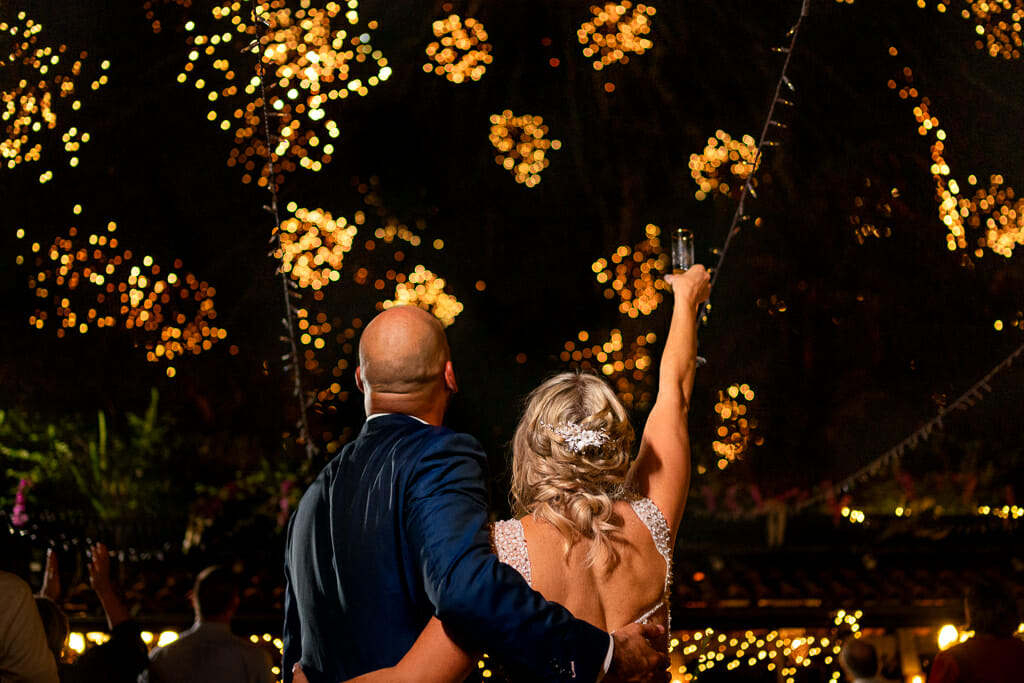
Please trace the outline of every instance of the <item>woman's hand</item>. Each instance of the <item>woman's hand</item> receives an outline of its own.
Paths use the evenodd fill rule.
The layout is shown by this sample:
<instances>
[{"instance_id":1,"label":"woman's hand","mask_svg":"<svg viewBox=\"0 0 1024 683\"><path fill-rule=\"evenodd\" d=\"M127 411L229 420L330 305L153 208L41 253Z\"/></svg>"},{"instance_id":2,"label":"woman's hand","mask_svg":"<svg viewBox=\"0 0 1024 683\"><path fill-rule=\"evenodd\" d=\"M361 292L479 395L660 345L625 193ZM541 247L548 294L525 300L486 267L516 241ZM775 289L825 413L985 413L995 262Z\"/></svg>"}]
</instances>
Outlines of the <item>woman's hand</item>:
<instances>
[{"instance_id":1,"label":"woman's hand","mask_svg":"<svg viewBox=\"0 0 1024 683\"><path fill-rule=\"evenodd\" d=\"M293 683L308 683L308 680L305 676L301 666L297 661L293 666L292 670L293 678L292 677Z\"/></svg>"},{"instance_id":2,"label":"woman's hand","mask_svg":"<svg viewBox=\"0 0 1024 683\"><path fill-rule=\"evenodd\" d=\"M688 308L696 312L696 307L706 300L710 293L710 275L703 265L696 264L683 273L666 275L664 279L671 287L673 291L677 308L682 304L686 304Z\"/></svg>"}]
</instances>

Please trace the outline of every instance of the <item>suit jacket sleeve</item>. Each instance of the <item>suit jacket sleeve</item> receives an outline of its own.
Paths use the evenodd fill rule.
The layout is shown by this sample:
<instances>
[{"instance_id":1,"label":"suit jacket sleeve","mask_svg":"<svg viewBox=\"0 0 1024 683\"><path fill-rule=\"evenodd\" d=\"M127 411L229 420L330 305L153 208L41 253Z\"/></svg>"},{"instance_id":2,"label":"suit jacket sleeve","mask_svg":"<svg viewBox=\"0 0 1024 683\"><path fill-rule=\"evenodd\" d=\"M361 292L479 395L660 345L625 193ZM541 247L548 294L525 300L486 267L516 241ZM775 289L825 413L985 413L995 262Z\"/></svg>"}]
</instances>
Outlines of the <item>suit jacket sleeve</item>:
<instances>
[{"instance_id":1,"label":"suit jacket sleeve","mask_svg":"<svg viewBox=\"0 0 1024 683\"><path fill-rule=\"evenodd\" d=\"M421 457L408 487L406 527L411 547L418 553L425 587L437 615L464 649L485 651L515 668L529 671L535 680L558 681L573 679L586 682L596 681L608 650L609 636L602 630L572 617L568 611L532 590L515 570L501 563L490 550L484 470L485 456L474 438L460 434L449 434Z\"/></svg>"},{"instance_id":2,"label":"suit jacket sleeve","mask_svg":"<svg viewBox=\"0 0 1024 683\"><path fill-rule=\"evenodd\" d=\"M284 683L292 683L292 668L295 663L299 662L302 654L301 629L294 590L291 584L290 550L293 526L295 522L295 514L290 517L287 529L284 574L285 579L283 645L282 652L282 674Z\"/></svg>"}]
</instances>

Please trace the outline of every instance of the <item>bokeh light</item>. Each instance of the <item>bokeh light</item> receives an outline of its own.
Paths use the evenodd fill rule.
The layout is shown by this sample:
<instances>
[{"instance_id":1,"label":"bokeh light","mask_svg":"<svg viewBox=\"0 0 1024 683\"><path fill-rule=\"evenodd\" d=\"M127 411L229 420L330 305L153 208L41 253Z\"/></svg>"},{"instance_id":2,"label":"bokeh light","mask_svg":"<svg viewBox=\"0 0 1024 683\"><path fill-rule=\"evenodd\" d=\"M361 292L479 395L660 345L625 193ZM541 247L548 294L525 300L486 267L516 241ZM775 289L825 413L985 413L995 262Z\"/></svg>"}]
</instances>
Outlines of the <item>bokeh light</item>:
<instances>
[{"instance_id":1,"label":"bokeh light","mask_svg":"<svg viewBox=\"0 0 1024 683\"><path fill-rule=\"evenodd\" d=\"M344 256L352 247L357 231L356 225L348 223L344 217L333 218L331 214L321 209L306 210L291 202L286 209L294 215L281 223L280 248L275 251L275 258L280 260L282 270L293 278L300 287L318 289L339 280Z\"/></svg>"},{"instance_id":2,"label":"bokeh light","mask_svg":"<svg viewBox=\"0 0 1024 683\"><path fill-rule=\"evenodd\" d=\"M1024 0L971 0L968 8L962 10L962 17L975 22L975 32L978 37L975 42L976 47L993 57L1000 57L1006 59L1020 59L1022 44L1021 26L1024 21Z\"/></svg>"},{"instance_id":3,"label":"bokeh light","mask_svg":"<svg viewBox=\"0 0 1024 683\"><path fill-rule=\"evenodd\" d=\"M90 83L83 71L98 67L98 72L108 71L110 64L106 59L98 64L87 62L88 53L82 50L77 57L68 55L68 45L44 45L41 40L43 26L20 11L12 21L0 16L0 119L3 123L3 137L0 141L0 159L6 169L11 170L23 163L43 162L45 148L53 148L58 130L69 167L78 166L80 147L89 141L91 135L77 126L70 125L82 106L81 92L86 84L95 92L109 81L105 73L98 73ZM53 159L48 159L39 177L40 184L53 179Z\"/></svg>"},{"instance_id":4,"label":"bokeh light","mask_svg":"<svg viewBox=\"0 0 1024 683\"><path fill-rule=\"evenodd\" d=\"M267 159L274 159L277 172L275 182L283 183L285 175L299 167L316 172L331 161L335 152L333 140L341 134L332 113L339 101L355 95L362 96L391 76L391 68L381 52L372 48L370 31L377 28L377 22L371 20L362 29L357 0L345 3L327 2L321 7L311 7L311 0L299 0L294 10L283 0L259 3L259 18L267 24L264 37L258 38L250 19L250 4L238 0L213 6L209 27L201 29L196 21L187 22L188 61L177 81L189 82L206 95L211 107L206 118L235 137L227 165L243 169L242 181L266 186L270 170ZM263 118L264 103L259 75L254 75L249 45L258 50L267 74L272 154L268 155Z\"/></svg>"},{"instance_id":5,"label":"bokeh light","mask_svg":"<svg viewBox=\"0 0 1024 683\"><path fill-rule=\"evenodd\" d=\"M633 247L619 246L609 259L601 258L592 265L597 281L605 286L604 295L607 299L620 298L619 311L631 318L652 313L663 300L663 292L670 289L661 276L670 269L668 254L663 251L660 239L660 227L649 223L645 228L646 239Z\"/></svg>"},{"instance_id":6,"label":"bokeh light","mask_svg":"<svg viewBox=\"0 0 1024 683\"><path fill-rule=\"evenodd\" d=\"M455 296L445 292L446 281L421 265L417 265L413 271L403 278L400 274L394 298L383 302L381 307L386 308L403 305L415 305L432 313L447 328L463 310L463 306Z\"/></svg>"},{"instance_id":7,"label":"bokeh light","mask_svg":"<svg viewBox=\"0 0 1024 683\"><path fill-rule=\"evenodd\" d=\"M717 459L717 468L723 470L732 463L743 458L753 446L763 445L763 436L757 433L757 420L749 416L749 404L754 398L754 390L746 383L732 385L718 392L718 400L714 407L719 423L716 429L716 437L711 444Z\"/></svg>"},{"instance_id":8,"label":"bokeh light","mask_svg":"<svg viewBox=\"0 0 1024 683\"><path fill-rule=\"evenodd\" d=\"M699 187L694 196L699 200L703 200L709 195L717 191L727 196L741 191L745 181L755 169L754 165L757 160L757 143L751 135L743 135L741 139L734 139L723 130L718 130L714 137L709 138L706 146L701 154L691 154L689 164L691 175Z\"/></svg>"},{"instance_id":9,"label":"bokeh light","mask_svg":"<svg viewBox=\"0 0 1024 683\"><path fill-rule=\"evenodd\" d=\"M467 80L478 81L485 74L487 65L492 62L491 47L483 24L469 16L464 20L455 13L444 19L433 22L433 33L438 40L430 43L425 50L429 61L423 67L425 72L443 76L453 83L461 83Z\"/></svg>"},{"instance_id":10,"label":"bokeh light","mask_svg":"<svg viewBox=\"0 0 1024 683\"><path fill-rule=\"evenodd\" d=\"M992 173L987 186L980 187L970 196L964 192L965 188L953 176L945 156L946 132L939 125L939 119L931 114L929 98L921 96L914 84L913 72L910 67L904 67L901 72L902 86L894 79L889 80L888 87L897 92L900 98L916 101L913 111L920 135L931 138L931 173L935 183L939 217L948 230L946 237L947 247L950 251L964 250L964 264L970 264L969 255L981 258L986 248L1009 259L1016 245L1024 244L1024 198L1017 198L1013 188L1005 185L1003 175ZM970 241L966 228L978 230L983 233ZM972 174L966 180L967 185L978 186L978 178ZM890 47L890 56L897 56L899 51L894 47Z\"/></svg>"},{"instance_id":11,"label":"bokeh light","mask_svg":"<svg viewBox=\"0 0 1024 683\"><path fill-rule=\"evenodd\" d=\"M118 225L111 220L104 230L81 236L77 227L70 227L65 237L57 237L47 249L37 242L31 244L29 257L19 256L16 261L21 265L30 260L35 272L29 277L29 285L37 298L47 303L47 307L40 306L29 319L29 324L39 330L54 325L58 338L76 332L83 335L93 330L119 328L131 332L145 351L147 361L168 363L182 356L202 353L227 336L226 330L212 324L217 317L214 304L215 288L190 273L181 271L183 263L176 259L171 270L165 270L150 256L139 256L121 246L115 234ZM18 230L18 239L26 239L24 230Z\"/></svg>"},{"instance_id":12,"label":"bokeh light","mask_svg":"<svg viewBox=\"0 0 1024 683\"><path fill-rule=\"evenodd\" d=\"M146 19L150 21L153 32L157 34L161 33L164 27L162 21L157 15L157 7L165 5L175 5L179 8L186 10L192 6L192 0L145 0L143 3L143 8Z\"/></svg>"},{"instance_id":13,"label":"bokeh light","mask_svg":"<svg viewBox=\"0 0 1024 683\"><path fill-rule=\"evenodd\" d=\"M514 175L516 182L532 187L541 182L540 174L549 164L546 154L549 149L558 150L561 146L560 140L547 140L548 127L544 125L542 117L529 115L516 116L509 109L490 117L491 126L489 138L495 149L495 161Z\"/></svg>"},{"instance_id":14,"label":"bokeh light","mask_svg":"<svg viewBox=\"0 0 1024 683\"><path fill-rule=\"evenodd\" d=\"M607 2L602 5L595 5L590 8L592 17L583 23L577 31L578 40L583 46L583 55L593 60L592 65L595 70L600 70L614 63L628 63L630 54L640 55L653 47L653 42L647 37L651 30L651 19L657 11L654 7L642 4L638 4L634 7L630 0L622 0L622 3Z\"/></svg>"},{"instance_id":15,"label":"bokeh light","mask_svg":"<svg viewBox=\"0 0 1024 683\"><path fill-rule=\"evenodd\" d=\"M863 245L868 238L880 239L890 237L893 232L889 223L893 213L893 201L901 195L896 187L886 189L880 180L866 177L862 188L853 199L854 207L850 214L848 219L858 244Z\"/></svg>"}]
</instances>

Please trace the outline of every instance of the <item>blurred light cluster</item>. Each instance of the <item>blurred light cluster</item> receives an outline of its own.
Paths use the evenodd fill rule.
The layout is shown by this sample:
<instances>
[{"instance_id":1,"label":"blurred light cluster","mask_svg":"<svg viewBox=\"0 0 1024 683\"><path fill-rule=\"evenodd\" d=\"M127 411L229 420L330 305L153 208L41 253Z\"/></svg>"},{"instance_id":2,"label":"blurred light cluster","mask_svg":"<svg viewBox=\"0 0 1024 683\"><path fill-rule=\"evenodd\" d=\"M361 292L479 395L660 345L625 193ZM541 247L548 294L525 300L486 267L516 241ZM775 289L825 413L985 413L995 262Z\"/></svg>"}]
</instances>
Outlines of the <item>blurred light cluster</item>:
<instances>
[{"instance_id":1,"label":"blurred light cluster","mask_svg":"<svg viewBox=\"0 0 1024 683\"><path fill-rule=\"evenodd\" d=\"M740 139L734 139L726 132L718 129L714 137L709 138L702 154L691 154L689 164L691 175L699 187L694 196L699 200L704 200L708 195L717 191L727 196L742 189L743 184L750 175L757 158L757 143L751 135L745 135ZM735 184L730 185L730 179L735 179Z\"/></svg>"},{"instance_id":2,"label":"blurred light cluster","mask_svg":"<svg viewBox=\"0 0 1024 683\"><path fill-rule=\"evenodd\" d=\"M275 258L280 260L282 270L287 273L303 288L319 289L339 280L344 255L351 250L357 230L356 225L348 223L344 217L333 218L331 214L321 209L306 210L291 202L286 209L294 215L281 223L280 248L275 251Z\"/></svg>"},{"instance_id":3,"label":"blurred light cluster","mask_svg":"<svg viewBox=\"0 0 1024 683\"><path fill-rule=\"evenodd\" d=\"M559 358L574 368L585 371L598 371L609 379L619 398L627 408L641 410L649 408L654 398L654 379L650 374L654 362L648 347L658 339L653 332L638 335L627 343L623 332L613 328L605 342L587 344L591 339L589 332L580 330L576 340L566 341Z\"/></svg>"},{"instance_id":4,"label":"blurred light cluster","mask_svg":"<svg viewBox=\"0 0 1024 683\"><path fill-rule=\"evenodd\" d=\"M981 259L986 248L1009 259L1015 246L1024 243L1024 199L1017 199L1012 187L1005 186L1003 177L997 173L990 176L989 188L979 188L972 197L963 195L960 183L951 176L951 170L944 156L947 133L939 126L939 119L930 114L928 97L921 97L913 111L918 125L918 133L923 136L935 136L931 146L931 172L936 185L936 196L939 206L939 218L947 228L947 248L951 251L972 249L965 228L984 230L984 234L976 238L972 255ZM901 99L918 98L920 93L913 86L913 71L908 67L903 67L901 75L904 85L899 86L894 78L888 82L889 88L897 91ZM969 185L977 185L977 178L972 174L966 179ZM899 54L894 46L889 49L891 57Z\"/></svg>"},{"instance_id":5,"label":"blurred light cluster","mask_svg":"<svg viewBox=\"0 0 1024 683\"><path fill-rule=\"evenodd\" d=\"M78 153L82 144L89 142L89 133L67 123L67 119L82 108L80 93L83 83L83 72L88 54L85 50L76 58L68 55L68 45L50 46L41 44L42 25L27 17L26 12L19 12L15 20L7 20L0 15L0 114L4 128L0 146L0 160L7 169L13 169L23 163L42 162L45 143L48 147L56 134L52 131L64 131L60 135L68 165L75 168L79 162ZM91 90L97 90L108 82L107 74L100 74L90 83ZM53 178L53 169L46 169L38 176L41 184ZM105 60L98 65L100 71L106 71L111 64Z\"/></svg>"},{"instance_id":6,"label":"blurred light cluster","mask_svg":"<svg viewBox=\"0 0 1024 683\"><path fill-rule=\"evenodd\" d=\"M1024 0L969 0L969 9L962 10L962 16L966 19L973 18L976 23L975 32L979 36L975 43L976 47L993 57L1001 57L1005 59L1020 59L1022 44L1021 26L1024 21Z\"/></svg>"},{"instance_id":7,"label":"blurred light cluster","mask_svg":"<svg viewBox=\"0 0 1024 683\"><path fill-rule=\"evenodd\" d=\"M151 26L154 33L159 34L163 29L163 25L160 19L155 15L157 14L156 7L162 5L174 4L181 8L187 9L192 6L192 0L145 0L143 3L143 8L146 20L151 22Z\"/></svg>"},{"instance_id":8,"label":"blurred light cluster","mask_svg":"<svg viewBox=\"0 0 1024 683\"><path fill-rule=\"evenodd\" d=\"M719 420L719 425L716 430L716 438L712 443L713 451L718 458L717 467L722 470L732 463L740 459L754 446L763 445L763 436L755 433L757 429L757 420L748 417L748 403L754 399L754 391L746 384L734 384L718 392L718 401L714 408Z\"/></svg>"},{"instance_id":9,"label":"blurred light cluster","mask_svg":"<svg viewBox=\"0 0 1024 683\"><path fill-rule=\"evenodd\" d=\"M584 22L577 31L578 41L584 46L583 51L584 56L593 59L593 68L598 71L614 63L628 63L630 53L640 55L653 46L652 41L646 37L651 32L650 19L656 12L656 8L639 3L635 8L629 0L624 0L620 2L607 2L602 5L595 5L590 8L592 18Z\"/></svg>"},{"instance_id":10,"label":"blurred light cluster","mask_svg":"<svg viewBox=\"0 0 1024 683\"><path fill-rule=\"evenodd\" d=\"M489 138L495 149L495 161L514 175L516 182L532 187L541 182L540 174L549 164L546 154L549 149L558 150L561 146L560 140L547 140L548 127L543 124L543 117L527 115L515 116L509 109L490 117L491 126Z\"/></svg>"},{"instance_id":11,"label":"blurred light cluster","mask_svg":"<svg viewBox=\"0 0 1024 683\"><path fill-rule=\"evenodd\" d=\"M396 286L394 298L382 303L383 309L403 305L416 305L433 314L447 328L463 310L463 305L452 295L444 291L446 281L421 265L417 265L414 270L405 277L401 276Z\"/></svg>"},{"instance_id":12,"label":"blurred light cluster","mask_svg":"<svg viewBox=\"0 0 1024 683\"><path fill-rule=\"evenodd\" d=\"M669 255L663 251L660 241L660 227L649 223L645 228L646 239L631 249L624 245L619 247L609 259L600 258L591 265L598 282L606 286L604 296L609 299L620 297L619 312L636 319L639 315L650 315L663 300L663 291L670 289L661 276L669 270Z\"/></svg>"},{"instance_id":13,"label":"blurred light cluster","mask_svg":"<svg viewBox=\"0 0 1024 683\"><path fill-rule=\"evenodd\" d=\"M182 264L179 259L173 263L174 270L166 272L149 256L138 258L128 249L119 249L115 222L111 221L104 232L80 237L76 227L69 228L68 237L58 237L46 250L37 242L30 245L36 271L28 282L37 298L47 300L53 305L53 321L48 310L37 309L29 320L31 326L42 329L50 322L57 326L56 336L63 338L68 331L86 334L89 330L119 327L140 334L149 362L168 362L187 354L199 354L226 337L226 331L211 324L218 317L214 305L215 288L190 273L179 274ZM17 237L24 240L24 230L18 230ZM24 264L26 257L18 256L17 263ZM168 375L173 376L174 368L169 366Z\"/></svg>"},{"instance_id":14,"label":"blurred light cluster","mask_svg":"<svg viewBox=\"0 0 1024 683\"><path fill-rule=\"evenodd\" d=\"M712 670L718 668L730 671L743 667L762 667L769 672L773 672L780 683L792 683L801 678L800 671L813 665L826 667L833 670L830 681L840 681L842 676L838 657L842 645L839 634L843 632L859 633L862 611L848 612L841 610L834 616L835 631L816 634L808 629L748 630L744 632L717 632L712 627L701 630L676 632L670 642L671 673L674 681L700 681L704 676L713 675Z\"/></svg>"},{"instance_id":15,"label":"blurred light cluster","mask_svg":"<svg viewBox=\"0 0 1024 683\"><path fill-rule=\"evenodd\" d=\"M243 168L242 182L266 186L270 170L267 160L272 157L277 163L277 184L298 167L317 172L332 159L335 150L332 142L340 133L337 122L327 114L333 103L353 95L365 96L371 88L390 78L391 68L381 52L371 47L369 30L377 29L377 22L369 21L365 30L355 28L360 24L357 1L322 3L324 7L313 7L310 0L298 0L296 9L287 8L285 0L260 1L259 20L266 22L265 36L259 37L251 21L251 4L237 0L215 5L211 11L212 25L202 33L194 20L187 23L188 60L177 80L182 83L189 81L206 95L211 107L206 118L233 134L235 143L227 164ZM263 117L264 102L259 73L253 74L249 45L259 52L266 79L272 150L267 150Z\"/></svg>"},{"instance_id":16,"label":"blurred light cluster","mask_svg":"<svg viewBox=\"0 0 1024 683\"><path fill-rule=\"evenodd\" d=\"M890 226L882 223L888 223L893 214L892 200L900 196L899 191L895 186L887 191L877 179L865 178L862 191L854 197L854 209L849 216L849 221L853 229L854 236L859 245L863 245L867 239L872 238L881 239L890 237L892 233Z\"/></svg>"},{"instance_id":17,"label":"blurred light cluster","mask_svg":"<svg viewBox=\"0 0 1024 683\"><path fill-rule=\"evenodd\" d=\"M395 215L388 211L384 204L378 176L372 176L367 183L359 183L357 189L363 196L363 200L368 206L375 207L378 218L381 225L374 232L374 238L390 245L397 239L405 242L414 247L421 245L421 236ZM425 221L419 220L416 225L416 229L421 231L425 229ZM364 219L362 212L356 212L356 222L361 224ZM371 242L366 245L369 250L375 249L375 244Z\"/></svg>"},{"instance_id":18,"label":"blurred light cluster","mask_svg":"<svg viewBox=\"0 0 1024 683\"><path fill-rule=\"evenodd\" d=\"M977 508L978 515L989 515L1004 519L1010 519L1017 520L1024 516L1024 508L1016 505L992 506L983 505Z\"/></svg>"},{"instance_id":19,"label":"blurred light cluster","mask_svg":"<svg viewBox=\"0 0 1024 683\"><path fill-rule=\"evenodd\" d=\"M447 18L433 22L433 33L438 40L430 43L425 50L429 61L422 67L426 73L434 73L458 84L467 80L478 81L484 75L487 65L492 62L491 47L483 24L468 16L464 21L456 14L452 14Z\"/></svg>"},{"instance_id":20,"label":"blurred light cluster","mask_svg":"<svg viewBox=\"0 0 1024 683\"><path fill-rule=\"evenodd\" d=\"M781 296L772 293L769 297L759 297L756 301L757 307L761 310L767 311L769 315L773 315L785 313L788 309L786 302Z\"/></svg>"}]
</instances>

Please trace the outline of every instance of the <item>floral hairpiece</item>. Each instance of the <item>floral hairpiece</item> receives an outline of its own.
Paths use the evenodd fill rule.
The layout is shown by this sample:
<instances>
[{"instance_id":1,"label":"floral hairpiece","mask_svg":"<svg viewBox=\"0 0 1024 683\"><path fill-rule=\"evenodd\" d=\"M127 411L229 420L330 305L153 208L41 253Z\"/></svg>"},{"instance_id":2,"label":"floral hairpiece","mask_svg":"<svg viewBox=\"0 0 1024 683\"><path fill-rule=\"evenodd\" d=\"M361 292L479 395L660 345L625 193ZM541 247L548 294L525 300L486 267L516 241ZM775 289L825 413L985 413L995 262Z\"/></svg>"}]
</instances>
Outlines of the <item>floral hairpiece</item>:
<instances>
[{"instance_id":1,"label":"floral hairpiece","mask_svg":"<svg viewBox=\"0 0 1024 683\"><path fill-rule=\"evenodd\" d=\"M580 454L589 447L601 447L610 440L605 429L587 429L578 424L570 422L563 422L556 425L551 425L542 421L539 423L548 428L554 433L563 439L566 447L573 453Z\"/></svg>"}]
</instances>

